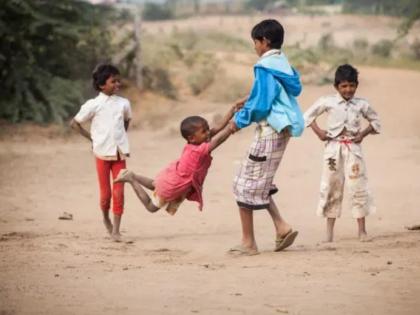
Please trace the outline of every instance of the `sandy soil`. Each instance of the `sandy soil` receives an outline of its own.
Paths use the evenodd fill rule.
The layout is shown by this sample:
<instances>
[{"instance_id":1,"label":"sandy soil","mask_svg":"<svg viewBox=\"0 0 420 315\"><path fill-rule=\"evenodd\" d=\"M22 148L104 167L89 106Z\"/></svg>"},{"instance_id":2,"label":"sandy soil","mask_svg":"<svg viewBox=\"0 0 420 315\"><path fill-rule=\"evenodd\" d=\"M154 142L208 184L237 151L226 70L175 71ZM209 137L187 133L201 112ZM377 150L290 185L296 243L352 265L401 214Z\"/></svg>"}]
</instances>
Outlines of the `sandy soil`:
<instances>
[{"instance_id":1,"label":"sandy soil","mask_svg":"<svg viewBox=\"0 0 420 315\"><path fill-rule=\"evenodd\" d=\"M368 230L374 242L361 243L356 240L356 225L347 208L336 227L336 242L329 245L321 244L324 233L324 221L315 216L321 167L322 145L310 131L290 143L276 179L280 192L276 197L282 213L300 233L295 245L284 252L273 253L274 229L266 211L255 212L257 238L261 254L257 256L236 258L225 254L228 248L238 243L240 235L239 217L231 191L232 177L251 140L252 127L235 135L214 153L214 161L205 186L205 209L201 214L193 203L186 202L174 217L162 212L150 215L138 202L129 186L126 191L126 212L123 219L123 234L128 243L112 243L105 234L97 204L98 191L92 156L87 143L79 137L51 139L46 137L18 136L0 141L0 251L0 314L311 314L420 314L420 232L404 230L404 225L420 224L419 200L420 184L420 112L417 94L420 72L361 68L361 85L358 94L367 97L379 112L383 121L383 134L366 138L364 147L371 184L379 212L367 220ZM128 167L151 176L179 154L184 143L175 131L179 121L186 114L204 113L208 118L224 110L223 105L189 101L183 103L167 104L166 114L155 115L155 122L129 132L133 152ZM305 109L319 96L331 92L330 87L307 86L299 100ZM64 211L73 213L73 221L57 220ZM146 120L147 114L140 109L137 114Z\"/></svg>"}]
</instances>

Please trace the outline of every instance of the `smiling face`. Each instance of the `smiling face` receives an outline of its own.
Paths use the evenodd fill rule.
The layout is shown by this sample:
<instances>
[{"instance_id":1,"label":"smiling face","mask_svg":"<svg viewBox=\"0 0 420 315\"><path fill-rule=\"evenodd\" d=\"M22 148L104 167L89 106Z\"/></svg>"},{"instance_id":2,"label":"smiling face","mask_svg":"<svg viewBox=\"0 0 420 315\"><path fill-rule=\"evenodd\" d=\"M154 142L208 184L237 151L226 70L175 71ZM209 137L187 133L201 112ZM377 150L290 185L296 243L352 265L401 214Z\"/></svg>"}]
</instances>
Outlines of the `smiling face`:
<instances>
[{"instance_id":1,"label":"smiling face","mask_svg":"<svg viewBox=\"0 0 420 315\"><path fill-rule=\"evenodd\" d=\"M192 135L188 137L188 142L192 144L198 145L204 142L208 142L210 139L210 131L209 126L207 122L204 122L197 126L197 128Z\"/></svg>"},{"instance_id":2,"label":"smiling face","mask_svg":"<svg viewBox=\"0 0 420 315\"><path fill-rule=\"evenodd\" d=\"M118 75L111 75L106 81L104 85L100 86L100 88L103 93L107 95L112 95L119 91L121 85L120 76Z\"/></svg>"},{"instance_id":3,"label":"smiling face","mask_svg":"<svg viewBox=\"0 0 420 315\"><path fill-rule=\"evenodd\" d=\"M341 97L347 101L351 99L354 95L357 89L358 84L355 82L343 81L339 83L335 87L338 92L341 96Z\"/></svg>"}]
</instances>

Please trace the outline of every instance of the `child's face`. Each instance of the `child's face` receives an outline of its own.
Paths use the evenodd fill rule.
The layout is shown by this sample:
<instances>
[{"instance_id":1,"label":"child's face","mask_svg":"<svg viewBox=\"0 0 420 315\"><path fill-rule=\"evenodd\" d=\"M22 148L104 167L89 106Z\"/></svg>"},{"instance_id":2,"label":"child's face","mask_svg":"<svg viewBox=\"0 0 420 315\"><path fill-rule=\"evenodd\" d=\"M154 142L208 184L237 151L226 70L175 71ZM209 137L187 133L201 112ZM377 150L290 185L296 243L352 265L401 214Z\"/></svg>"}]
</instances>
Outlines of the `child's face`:
<instances>
[{"instance_id":1,"label":"child's face","mask_svg":"<svg viewBox=\"0 0 420 315\"><path fill-rule=\"evenodd\" d=\"M111 75L106 81L104 85L100 86L101 91L105 94L108 95L112 95L116 93L120 88L121 84L119 75Z\"/></svg>"},{"instance_id":2,"label":"child's face","mask_svg":"<svg viewBox=\"0 0 420 315\"><path fill-rule=\"evenodd\" d=\"M348 100L350 100L354 95L357 89L357 83L353 82L346 81L342 81L336 86L335 87L336 89L343 98L343 99Z\"/></svg>"},{"instance_id":3,"label":"child's face","mask_svg":"<svg viewBox=\"0 0 420 315\"><path fill-rule=\"evenodd\" d=\"M203 123L198 127L197 128L193 135L192 134L189 138L189 143L198 145L204 142L208 142L210 139L210 131L208 123L206 122L207 123Z\"/></svg>"},{"instance_id":4,"label":"child's face","mask_svg":"<svg viewBox=\"0 0 420 315\"><path fill-rule=\"evenodd\" d=\"M264 38L262 40L256 39L254 39L254 48L258 56L260 57L266 52L270 50L272 48L269 46L269 42Z\"/></svg>"}]
</instances>

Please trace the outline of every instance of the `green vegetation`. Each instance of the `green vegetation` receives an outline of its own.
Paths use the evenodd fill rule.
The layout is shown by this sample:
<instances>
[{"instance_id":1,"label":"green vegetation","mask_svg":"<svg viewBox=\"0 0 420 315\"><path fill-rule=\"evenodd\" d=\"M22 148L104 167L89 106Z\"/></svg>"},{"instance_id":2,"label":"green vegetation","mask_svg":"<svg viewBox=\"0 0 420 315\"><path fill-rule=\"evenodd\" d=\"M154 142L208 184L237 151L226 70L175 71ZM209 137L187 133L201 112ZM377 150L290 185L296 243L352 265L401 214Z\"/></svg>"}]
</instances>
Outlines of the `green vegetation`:
<instances>
[{"instance_id":1,"label":"green vegetation","mask_svg":"<svg viewBox=\"0 0 420 315\"><path fill-rule=\"evenodd\" d=\"M73 114L82 101L82 82L88 78L95 64L100 60L105 60L110 57L111 51L109 40L109 34L104 27L108 20L112 20L113 11L107 8L99 6L93 6L86 2L70 0L50 1L34 0L30 1L20 0L3 1L0 13L0 81L2 85L2 96L0 100L0 118L15 122L26 120L38 122L61 122Z\"/></svg>"}]
</instances>

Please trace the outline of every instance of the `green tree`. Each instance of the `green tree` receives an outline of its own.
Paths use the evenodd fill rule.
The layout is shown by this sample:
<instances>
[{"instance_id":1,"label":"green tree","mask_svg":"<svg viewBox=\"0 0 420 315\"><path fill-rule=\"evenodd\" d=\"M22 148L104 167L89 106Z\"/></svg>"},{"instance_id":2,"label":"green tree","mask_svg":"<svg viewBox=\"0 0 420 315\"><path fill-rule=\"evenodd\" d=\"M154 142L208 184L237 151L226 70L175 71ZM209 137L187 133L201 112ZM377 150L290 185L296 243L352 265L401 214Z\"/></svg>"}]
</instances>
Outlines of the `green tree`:
<instances>
[{"instance_id":1,"label":"green tree","mask_svg":"<svg viewBox=\"0 0 420 315\"><path fill-rule=\"evenodd\" d=\"M52 1L42 0L10 0L1 2L0 9L0 80L3 94L0 100L0 118L16 122L27 120L39 122L60 122L72 115L80 104L82 96L82 82L89 77L93 67L99 60L107 60L112 52L109 42L109 34L105 27L114 12L110 8L95 6L83 1L69 0Z\"/></svg>"}]
</instances>

